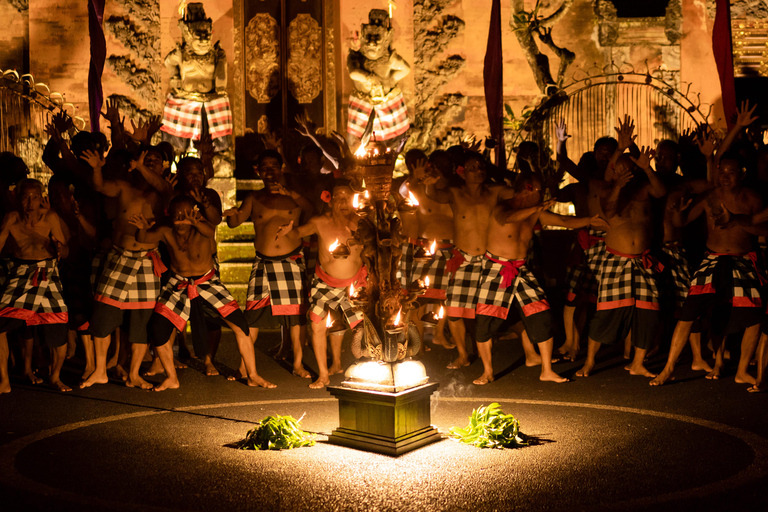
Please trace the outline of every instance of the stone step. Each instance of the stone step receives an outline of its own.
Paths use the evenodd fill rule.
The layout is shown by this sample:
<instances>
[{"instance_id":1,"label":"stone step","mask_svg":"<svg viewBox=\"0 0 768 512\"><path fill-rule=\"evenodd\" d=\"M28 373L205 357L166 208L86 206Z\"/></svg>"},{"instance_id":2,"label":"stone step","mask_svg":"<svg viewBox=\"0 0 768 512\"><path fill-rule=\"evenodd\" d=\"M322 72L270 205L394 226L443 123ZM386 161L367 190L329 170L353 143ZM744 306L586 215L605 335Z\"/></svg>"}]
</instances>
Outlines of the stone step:
<instances>
[{"instance_id":1,"label":"stone step","mask_svg":"<svg viewBox=\"0 0 768 512\"><path fill-rule=\"evenodd\" d=\"M252 222L248 221L235 228L228 228L225 220L217 226L216 238L219 244L225 244L231 242L239 243L240 242L248 242L252 243L254 236L254 227Z\"/></svg>"},{"instance_id":2,"label":"stone step","mask_svg":"<svg viewBox=\"0 0 768 512\"><path fill-rule=\"evenodd\" d=\"M222 281L228 287L232 284L247 284L253 264L252 260L248 262L228 262L220 265L220 273Z\"/></svg>"},{"instance_id":3,"label":"stone step","mask_svg":"<svg viewBox=\"0 0 768 512\"><path fill-rule=\"evenodd\" d=\"M245 310L246 304L247 288L247 284L233 283L225 283L226 288L227 288L237 302L241 309Z\"/></svg>"},{"instance_id":4,"label":"stone step","mask_svg":"<svg viewBox=\"0 0 768 512\"><path fill-rule=\"evenodd\" d=\"M217 252L220 264L246 262L253 262L255 255L255 250L253 242L231 242L218 244Z\"/></svg>"}]
</instances>

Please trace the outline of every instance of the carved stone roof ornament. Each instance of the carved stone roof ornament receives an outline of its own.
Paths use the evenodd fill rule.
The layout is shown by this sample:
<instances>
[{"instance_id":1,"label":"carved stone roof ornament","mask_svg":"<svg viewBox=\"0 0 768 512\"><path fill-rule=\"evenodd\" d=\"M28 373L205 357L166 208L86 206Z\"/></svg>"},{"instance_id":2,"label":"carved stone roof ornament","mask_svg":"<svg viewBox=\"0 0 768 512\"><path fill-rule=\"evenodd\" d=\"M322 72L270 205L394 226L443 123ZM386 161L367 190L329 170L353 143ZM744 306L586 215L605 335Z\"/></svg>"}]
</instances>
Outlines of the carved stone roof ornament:
<instances>
[{"instance_id":1,"label":"carved stone roof ornament","mask_svg":"<svg viewBox=\"0 0 768 512\"><path fill-rule=\"evenodd\" d=\"M279 27L276 20L267 13L258 13L248 23L245 33L246 88L251 96L260 103L269 103L276 95L280 89L279 46Z\"/></svg>"}]
</instances>

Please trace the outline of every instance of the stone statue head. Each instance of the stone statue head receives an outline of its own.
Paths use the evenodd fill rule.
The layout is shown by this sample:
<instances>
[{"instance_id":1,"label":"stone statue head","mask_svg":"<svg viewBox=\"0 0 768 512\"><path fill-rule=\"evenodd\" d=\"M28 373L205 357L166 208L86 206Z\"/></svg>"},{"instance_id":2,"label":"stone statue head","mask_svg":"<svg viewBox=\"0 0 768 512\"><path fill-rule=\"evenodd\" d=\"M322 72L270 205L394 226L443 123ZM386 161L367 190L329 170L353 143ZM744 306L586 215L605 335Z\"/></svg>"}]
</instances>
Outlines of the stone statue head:
<instances>
[{"instance_id":1,"label":"stone statue head","mask_svg":"<svg viewBox=\"0 0 768 512\"><path fill-rule=\"evenodd\" d=\"M178 21L181 29L184 43L187 48L197 55L204 55L210 52L212 47L211 36L212 38L212 18L206 18L203 3L191 3L186 6L183 18Z\"/></svg>"},{"instance_id":2,"label":"stone statue head","mask_svg":"<svg viewBox=\"0 0 768 512\"><path fill-rule=\"evenodd\" d=\"M388 54L389 53L393 35L393 31L389 26L389 19L387 11L379 9L372 9L369 13L369 23L361 25L361 46L360 51L367 59L376 60Z\"/></svg>"}]
</instances>

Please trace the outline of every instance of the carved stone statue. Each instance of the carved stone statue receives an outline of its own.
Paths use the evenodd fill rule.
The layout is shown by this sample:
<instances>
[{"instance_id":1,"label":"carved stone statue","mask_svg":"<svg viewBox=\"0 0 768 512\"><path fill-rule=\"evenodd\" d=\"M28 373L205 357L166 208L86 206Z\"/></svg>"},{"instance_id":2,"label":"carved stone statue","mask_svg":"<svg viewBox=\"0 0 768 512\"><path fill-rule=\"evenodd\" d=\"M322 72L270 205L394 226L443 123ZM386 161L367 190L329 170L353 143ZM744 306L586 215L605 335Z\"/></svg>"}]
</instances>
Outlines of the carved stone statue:
<instances>
[{"instance_id":1,"label":"carved stone statue","mask_svg":"<svg viewBox=\"0 0 768 512\"><path fill-rule=\"evenodd\" d=\"M350 49L347 61L348 71L356 89L350 96L347 132L357 138L363 138L367 128L374 139L381 141L392 139L406 132L410 125L402 93L396 84L411 72L409 64L391 48L393 30L390 26L388 13L384 10L374 9L369 12L369 23L361 25L360 50Z\"/></svg>"},{"instance_id":2,"label":"carved stone statue","mask_svg":"<svg viewBox=\"0 0 768 512\"><path fill-rule=\"evenodd\" d=\"M226 151L230 146L230 138L233 126L229 100L226 92L227 70L225 51L217 43L212 44L212 19L206 18L203 3L189 3L179 23L184 40L165 57L165 65L170 75L170 91L165 104L162 129L164 140L170 141L179 152L188 151L191 141L198 141L202 135L209 134L217 152Z\"/></svg>"}]
</instances>

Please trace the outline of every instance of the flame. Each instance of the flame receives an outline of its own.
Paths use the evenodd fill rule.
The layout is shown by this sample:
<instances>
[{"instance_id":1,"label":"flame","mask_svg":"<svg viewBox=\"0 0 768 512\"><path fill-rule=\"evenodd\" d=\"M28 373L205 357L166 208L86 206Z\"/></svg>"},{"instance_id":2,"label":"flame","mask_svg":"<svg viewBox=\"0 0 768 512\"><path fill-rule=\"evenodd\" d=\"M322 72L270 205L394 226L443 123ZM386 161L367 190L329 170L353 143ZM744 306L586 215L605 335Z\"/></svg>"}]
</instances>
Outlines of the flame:
<instances>
[{"instance_id":1,"label":"flame","mask_svg":"<svg viewBox=\"0 0 768 512\"><path fill-rule=\"evenodd\" d=\"M337 239L328 247L329 252L332 252L340 245L338 239Z\"/></svg>"},{"instance_id":2,"label":"flame","mask_svg":"<svg viewBox=\"0 0 768 512\"><path fill-rule=\"evenodd\" d=\"M365 190L364 195L365 199L370 199L370 195L368 190ZM364 181L363 182L363 186L365 186Z\"/></svg>"},{"instance_id":3,"label":"flame","mask_svg":"<svg viewBox=\"0 0 768 512\"><path fill-rule=\"evenodd\" d=\"M355 152L354 155L358 158L362 158L366 156L367 152L365 146L366 145L361 144Z\"/></svg>"},{"instance_id":4,"label":"flame","mask_svg":"<svg viewBox=\"0 0 768 512\"><path fill-rule=\"evenodd\" d=\"M355 294L355 290L353 282L351 285L350 283L349 295L350 297L354 297Z\"/></svg>"},{"instance_id":5,"label":"flame","mask_svg":"<svg viewBox=\"0 0 768 512\"><path fill-rule=\"evenodd\" d=\"M400 309L397 314L394 321L394 326L398 326L400 323L401 317L401 313L402 309Z\"/></svg>"},{"instance_id":6,"label":"flame","mask_svg":"<svg viewBox=\"0 0 768 512\"><path fill-rule=\"evenodd\" d=\"M430 254L435 254L436 248L436 238L431 245L429 250Z\"/></svg>"},{"instance_id":7,"label":"flame","mask_svg":"<svg viewBox=\"0 0 768 512\"><path fill-rule=\"evenodd\" d=\"M379 154L378 148L374 148L374 152L373 154L374 156L378 156Z\"/></svg>"},{"instance_id":8,"label":"flame","mask_svg":"<svg viewBox=\"0 0 768 512\"><path fill-rule=\"evenodd\" d=\"M330 312L327 317L326 326L326 328L330 328L332 326L333 322L332 323Z\"/></svg>"},{"instance_id":9,"label":"flame","mask_svg":"<svg viewBox=\"0 0 768 512\"><path fill-rule=\"evenodd\" d=\"M440 319L444 318L444 310L443 306L441 306L438 313L437 318Z\"/></svg>"},{"instance_id":10,"label":"flame","mask_svg":"<svg viewBox=\"0 0 768 512\"><path fill-rule=\"evenodd\" d=\"M419 202L416 198L412 193L411 191L408 192L409 196L408 201L406 202L410 202L410 204L415 206L419 206Z\"/></svg>"},{"instance_id":11,"label":"flame","mask_svg":"<svg viewBox=\"0 0 768 512\"><path fill-rule=\"evenodd\" d=\"M426 275L424 283L426 288L428 288L430 283L429 277L427 276Z\"/></svg>"},{"instance_id":12,"label":"flame","mask_svg":"<svg viewBox=\"0 0 768 512\"><path fill-rule=\"evenodd\" d=\"M355 193L353 197L353 207L356 209L360 208L359 207L359 194L357 193Z\"/></svg>"}]
</instances>

